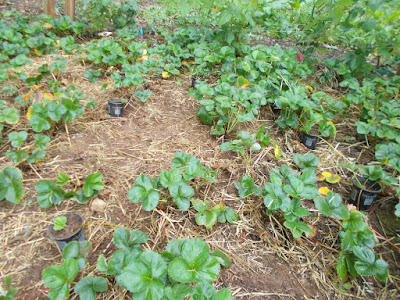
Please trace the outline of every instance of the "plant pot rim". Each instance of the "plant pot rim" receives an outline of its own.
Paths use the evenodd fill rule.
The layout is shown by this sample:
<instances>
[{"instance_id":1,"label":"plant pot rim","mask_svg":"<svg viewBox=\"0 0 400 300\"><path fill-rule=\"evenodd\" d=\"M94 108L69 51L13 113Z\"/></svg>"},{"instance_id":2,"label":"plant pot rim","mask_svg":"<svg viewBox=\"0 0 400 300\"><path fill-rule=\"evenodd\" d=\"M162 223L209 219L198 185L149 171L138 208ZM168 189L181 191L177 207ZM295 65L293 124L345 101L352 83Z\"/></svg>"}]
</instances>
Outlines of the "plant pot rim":
<instances>
[{"instance_id":1,"label":"plant pot rim","mask_svg":"<svg viewBox=\"0 0 400 300\"><path fill-rule=\"evenodd\" d=\"M80 227L74 231L69 235L64 237L59 238L55 237L51 234L51 229L52 229L54 225L52 224L50 224L47 231L49 237L54 240L57 241L63 241L72 237L76 235L82 230L82 227ZM83 218L79 213L73 212L68 212L61 215L60 216L74 215L78 216L81 222L81 226L84 223Z\"/></svg>"},{"instance_id":2,"label":"plant pot rim","mask_svg":"<svg viewBox=\"0 0 400 300\"><path fill-rule=\"evenodd\" d=\"M108 99L108 104L118 104L116 105L120 104L123 104L120 99L114 98L109 100Z\"/></svg>"},{"instance_id":3,"label":"plant pot rim","mask_svg":"<svg viewBox=\"0 0 400 300\"><path fill-rule=\"evenodd\" d=\"M382 186L378 182L374 181L362 176L357 175L353 177L352 181L353 185L360 189L361 189L364 191L371 193L379 194L382 190ZM372 182L374 186L374 188L369 188L372 186L368 186L368 188L364 188L366 187L362 184L369 181Z\"/></svg>"},{"instance_id":4,"label":"plant pot rim","mask_svg":"<svg viewBox=\"0 0 400 300\"><path fill-rule=\"evenodd\" d=\"M305 131L301 130L303 134L308 134L306 135L317 137L321 137L322 135L322 133L318 130L314 128L311 128L309 131Z\"/></svg>"}]
</instances>

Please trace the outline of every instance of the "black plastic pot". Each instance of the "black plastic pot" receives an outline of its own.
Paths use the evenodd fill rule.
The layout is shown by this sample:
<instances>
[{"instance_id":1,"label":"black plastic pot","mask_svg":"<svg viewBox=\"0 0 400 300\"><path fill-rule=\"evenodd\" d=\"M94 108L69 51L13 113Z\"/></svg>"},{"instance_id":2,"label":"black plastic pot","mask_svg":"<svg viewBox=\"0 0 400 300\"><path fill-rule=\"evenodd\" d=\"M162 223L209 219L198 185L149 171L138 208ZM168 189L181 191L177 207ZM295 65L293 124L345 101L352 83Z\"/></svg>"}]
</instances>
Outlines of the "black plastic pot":
<instances>
[{"instance_id":1,"label":"black plastic pot","mask_svg":"<svg viewBox=\"0 0 400 300\"><path fill-rule=\"evenodd\" d=\"M108 112L111 116L116 117L121 117L123 113L124 105L119 99L112 99L108 101Z\"/></svg>"},{"instance_id":2,"label":"black plastic pot","mask_svg":"<svg viewBox=\"0 0 400 300\"><path fill-rule=\"evenodd\" d=\"M312 150L315 150L316 146L320 139L321 133L317 130L312 128L310 133L304 132L302 132L300 140L301 144L302 143L308 148Z\"/></svg>"},{"instance_id":3,"label":"black plastic pot","mask_svg":"<svg viewBox=\"0 0 400 300\"><path fill-rule=\"evenodd\" d=\"M81 241L85 240L85 236L84 234L83 227L80 227L76 229L70 234L66 236L61 237L57 237L52 234L53 230L53 224L51 224L48 228L47 233L50 238L55 241L58 246L62 252L63 249L67 244L68 243L72 241ZM79 218L80 222L80 225L83 225L83 219L81 215L77 213L73 212L69 212L62 215L60 216L66 216L68 220L68 218L73 215Z\"/></svg>"},{"instance_id":4,"label":"black plastic pot","mask_svg":"<svg viewBox=\"0 0 400 300\"><path fill-rule=\"evenodd\" d=\"M196 89L197 80L197 76L195 75L194 74L191 78L192 82L191 83L191 87L194 89Z\"/></svg>"},{"instance_id":5,"label":"black plastic pot","mask_svg":"<svg viewBox=\"0 0 400 300\"><path fill-rule=\"evenodd\" d=\"M353 178L353 187L350 195L351 203L355 205L359 210L365 210L369 208L372 204L378 197L382 190L382 186L378 183L374 181L368 179L364 177L357 176Z\"/></svg>"}]
</instances>

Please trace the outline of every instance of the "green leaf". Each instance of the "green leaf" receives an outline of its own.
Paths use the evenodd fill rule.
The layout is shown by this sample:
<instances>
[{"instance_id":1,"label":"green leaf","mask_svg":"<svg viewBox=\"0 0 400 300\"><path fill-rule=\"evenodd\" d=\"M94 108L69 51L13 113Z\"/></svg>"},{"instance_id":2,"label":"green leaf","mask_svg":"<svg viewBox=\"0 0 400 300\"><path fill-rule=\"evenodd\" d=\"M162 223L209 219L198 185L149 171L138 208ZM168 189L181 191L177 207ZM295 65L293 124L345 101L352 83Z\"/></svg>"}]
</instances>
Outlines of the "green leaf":
<instances>
[{"instance_id":1,"label":"green leaf","mask_svg":"<svg viewBox=\"0 0 400 300\"><path fill-rule=\"evenodd\" d=\"M163 298L165 291L165 284L167 272L167 264L162 258L162 256L156 252L149 250L142 253L138 259L130 262L120 275L117 276L117 281L134 294L133 299L152 299L157 300Z\"/></svg>"},{"instance_id":2,"label":"green leaf","mask_svg":"<svg viewBox=\"0 0 400 300\"><path fill-rule=\"evenodd\" d=\"M345 280L345 279L347 276L347 268L346 259L344 255L342 254L341 253L337 264L336 269L338 275L341 280Z\"/></svg>"},{"instance_id":3,"label":"green leaf","mask_svg":"<svg viewBox=\"0 0 400 300\"><path fill-rule=\"evenodd\" d=\"M212 256L216 258L221 265L225 267L229 267L231 265L231 261L227 255L223 252L217 249L213 251Z\"/></svg>"},{"instance_id":4,"label":"green leaf","mask_svg":"<svg viewBox=\"0 0 400 300\"><path fill-rule=\"evenodd\" d=\"M66 246L64 247L62 251L62 255L63 259L72 258L76 259L79 265L81 271L86 265L86 261L87 262L86 256L88 255L91 250L91 244L87 241L80 241L82 242L74 241L70 241L72 242L68 242Z\"/></svg>"},{"instance_id":5,"label":"green leaf","mask_svg":"<svg viewBox=\"0 0 400 300\"><path fill-rule=\"evenodd\" d=\"M48 295L51 300L55 299L57 300L68 299L69 295L70 284L76 276L79 271L79 266L75 259L71 258L67 258L61 266L56 265L49 267L44 270L42 274L42 278L46 287L50 288L50 291Z\"/></svg>"},{"instance_id":6,"label":"green leaf","mask_svg":"<svg viewBox=\"0 0 400 300\"><path fill-rule=\"evenodd\" d=\"M35 139L35 143L41 150L45 150L46 148L46 144L50 142L50 138L47 136L36 134L32 137Z\"/></svg>"},{"instance_id":7,"label":"green leaf","mask_svg":"<svg viewBox=\"0 0 400 300\"><path fill-rule=\"evenodd\" d=\"M197 114L201 123L205 125L211 125L213 121L213 119L210 115L206 108L206 107L203 106L198 109Z\"/></svg>"},{"instance_id":8,"label":"green leaf","mask_svg":"<svg viewBox=\"0 0 400 300\"><path fill-rule=\"evenodd\" d=\"M322 197L318 197L314 200L317 210L328 217L333 216L340 220L347 219L349 219L350 215L349 211L345 205L343 205L342 200L339 194L331 193L333 192L328 192L326 198Z\"/></svg>"},{"instance_id":9,"label":"green leaf","mask_svg":"<svg viewBox=\"0 0 400 300\"><path fill-rule=\"evenodd\" d=\"M192 293L193 289L191 286L182 284L176 284L171 287L172 286L168 286L165 291L165 293L169 300L184 300L186 296L187 296Z\"/></svg>"},{"instance_id":10,"label":"green leaf","mask_svg":"<svg viewBox=\"0 0 400 300\"><path fill-rule=\"evenodd\" d=\"M233 209L229 208L225 208L220 212L217 214L218 222L223 223L227 222L232 224L232 223L237 221L238 220L238 216L236 212Z\"/></svg>"},{"instance_id":11,"label":"green leaf","mask_svg":"<svg viewBox=\"0 0 400 300\"><path fill-rule=\"evenodd\" d=\"M135 92L134 95L138 97L143 103L147 101L152 95L153 97L153 92L148 90L139 90Z\"/></svg>"},{"instance_id":12,"label":"green leaf","mask_svg":"<svg viewBox=\"0 0 400 300\"><path fill-rule=\"evenodd\" d=\"M63 115L67 112L67 108L64 106L60 104L51 102L47 105L48 115L49 118L56 122L60 121Z\"/></svg>"},{"instance_id":13,"label":"green leaf","mask_svg":"<svg viewBox=\"0 0 400 300\"><path fill-rule=\"evenodd\" d=\"M56 231L61 230L65 228L66 228L67 218L66 216L60 216L53 219L53 224L54 222L53 229Z\"/></svg>"},{"instance_id":14,"label":"green leaf","mask_svg":"<svg viewBox=\"0 0 400 300\"><path fill-rule=\"evenodd\" d=\"M303 232L308 234L312 234L313 232L309 226L306 223L297 221L289 222L290 221L285 221L283 224L283 225L291 230L294 238L300 238Z\"/></svg>"},{"instance_id":15,"label":"green leaf","mask_svg":"<svg viewBox=\"0 0 400 300\"><path fill-rule=\"evenodd\" d=\"M19 121L19 110L15 108L4 108L1 114L0 115L0 122L4 122L11 125L17 124Z\"/></svg>"},{"instance_id":16,"label":"green leaf","mask_svg":"<svg viewBox=\"0 0 400 300\"><path fill-rule=\"evenodd\" d=\"M90 197L96 192L94 191L99 191L103 189L104 187L104 183L102 182L103 176L101 173L94 173L90 175L85 179L85 183L83 187L84 194L86 197Z\"/></svg>"},{"instance_id":17,"label":"green leaf","mask_svg":"<svg viewBox=\"0 0 400 300\"><path fill-rule=\"evenodd\" d=\"M234 300L234 298L231 293L228 289L224 288L216 293L211 299L212 300Z\"/></svg>"},{"instance_id":18,"label":"green leaf","mask_svg":"<svg viewBox=\"0 0 400 300\"><path fill-rule=\"evenodd\" d=\"M34 114L32 118L28 121L28 123L32 128L35 132L41 132L45 130L47 130L51 128L51 126L50 122L46 119L38 115Z\"/></svg>"},{"instance_id":19,"label":"green leaf","mask_svg":"<svg viewBox=\"0 0 400 300\"><path fill-rule=\"evenodd\" d=\"M190 202L189 198L193 196L194 195L194 191L192 187L185 183L179 183L181 184L177 184L170 186L169 190L174 202L175 202L180 209L184 211L188 210L190 206Z\"/></svg>"},{"instance_id":20,"label":"green leaf","mask_svg":"<svg viewBox=\"0 0 400 300\"><path fill-rule=\"evenodd\" d=\"M261 191L257 185L255 185L254 180L252 177L248 176L243 176L241 180L241 182L235 182L234 185L235 187L238 191L240 197L243 198L247 197L254 193L257 196L261 195Z\"/></svg>"},{"instance_id":21,"label":"green leaf","mask_svg":"<svg viewBox=\"0 0 400 300\"><path fill-rule=\"evenodd\" d=\"M342 228L346 231L351 231L355 232L364 230L369 226L362 220L366 218L366 216L362 213L356 210L357 211L351 211L350 213L350 217L349 219L344 221L342 225Z\"/></svg>"},{"instance_id":22,"label":"green leaf","mask_svg":"<svg viewBox=\"0 0 400 300\"><path fill-rule=\"evenodd\" d=\"M54 205L61 203L64 198L64 192L61 188L57 188L54 183L54 182L46 180L41 180L37 182L36 186L36 190L38 194L37 199L39 206L43 208L48 208Z\"/></svg>"},{"instance_id":23,"label":"green leaf","mask_svg":"<svg viewBox=\"0 0 400 300\"><path fill-rule=\"evenodd\" d=\"M56 178L56 184L59 186L63 186L67 184L69 180L69 176L66 174L62 172L59 172Z\"/></svg>"},{"instance_id":24,"label":"green leaf","mask_svg":"<svg viewBox=\"0 0 400 300\"><path fill-rule=\"evenodd\" d=\"M79 295L81 300L82 299L89 300L94 300L96 297L96 293L99 292L103 292L108 290L108 287L106 279L102 277L85 277L77 283L74 289L75 293Z\"/></svg>"},{"instance_id":25,"label":"green leaf","mask_svg":"<svg viewBox=\"0 0 400 300\"><path fill-rule=\"evenodd\" d=\"M32 154L27 158L27 161L30 163L35 163L39 161L43 161L45 159L46 153L44 151L40 150L33 150Z\"/></svg>"},{"instance_id":26,"label":"green leaf","mask_svg":"<svg viewBox=\"0 0 400 300\"><path fill-rule=\"evenodd\" d=\"M158 204L160 197L158 191L154 188L154 184L152 180L146 175L140 175L135 181L135 185L131 187L128 193L128 199L136 203L142 202L142 206L144 210L149 211L153 210Z\"/></svg>"},{"instance_id":27,"label":"green leaf","mask_svg":"<svg viewBox=\"0 0 400 300\"><path fill-rule=\"evenodd\" d=\"M21 146L23 142L27 139L28 134L26 131L16 132L15 131L8 134L8 137L11 142L12 147L13 147L17 148Z\"/></svg>"},{"instance_id":28,"label":"green leaf","mask_svg":"<svg viewBox=\"0 0 400 300\"><path fill-rule=\"evenodd\" d=\"M168 273L173 280L183 283L186 283L196 281L206 281L210 282L216 279L220 270L220 265L217 259L210 255L208 246L202 239L194 239L192 240L185 240L182 245L181 257L175 258L170 264L168 268Z\"/></svg>"},{"instance_id":29,"label":"green leaf","mask_svg":"<svg viewBox=\"0 0 400 300\"><path fill-rule=\"evenodd\" d=\"M305 155L298 153L297 153L293 155L293 159L295 163L300 169L311 168L316 167L320 162L319 158L314 155L315 154L309 153L305 154Z\"/></svg>"},{"instance_id":30,"label":"green leaf","mask_svg":"<svg viewBox=\"0 0 400 300\"><path fill-rule=\"evenodd\" d=\"M177 185L183 182L181 171L177 169L173 169L170 171L162 170L160 174L160 181L161 185L165 188L168 188L174 185Z\"/></svg>"},{"instance_id":31,"label":"green leaf","mask_svg":"<svg viewBox=\"0 0 400 300\"><path fill-rule=\"evenodd\" d=\"M354 246L353 251L358 260L356 260L354 266L359 275L376 275L381 281L385 281L388 275L388 264L384 261L380 259L377 259L375 252L367 247Z\"/></svg>"},{"instance_id":32,"label":"green leaf","mask_svg":"<svg viewBox=\"0 0 400 300\"><path fill-rule=\"evenodd\" d=\"M141 231L129 231L128 229L120 228L119 228L114 231L114 236L113 241L115 245L119 248L123 250L128 251L139 249L140 250L142 249L140 244L143 243L147 242L148 238L147 234Z\"/></svg>"},{"instance_id":33,"label":"green leaf","mask_svg":"<svg viewBox=\"0 0 400 300\"><path fill-rule=\"evenodd\" d=\"M15 163L18 163L25 159L26 159L30 156L29 155L26 150L10 150L6 153L6 157L8 158Z\"/></svg>"},{"instance_id":34,"label":"green leaf","mask_svg":"<svg viewBox=\"0 0 400 300\"><path fill-rule=\"evenodd\" d=\"M0 174L0 200L6 199L8 201L16 204L20 201L24 194L22 187L22 174L20 170L14 167L6 167Z\"/></svg>"}]
</instances>

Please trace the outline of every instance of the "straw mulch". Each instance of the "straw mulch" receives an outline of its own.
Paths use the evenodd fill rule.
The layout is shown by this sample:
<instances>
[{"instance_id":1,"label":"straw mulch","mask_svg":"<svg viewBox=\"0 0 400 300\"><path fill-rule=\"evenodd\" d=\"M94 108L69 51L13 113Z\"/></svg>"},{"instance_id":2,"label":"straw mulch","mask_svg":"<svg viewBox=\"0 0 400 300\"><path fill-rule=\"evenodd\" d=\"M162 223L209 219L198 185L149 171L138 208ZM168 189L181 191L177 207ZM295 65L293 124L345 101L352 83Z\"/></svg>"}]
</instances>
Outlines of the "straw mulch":
<instances>
[{"instance_id":1,"label":"straw mulch","mask_svg":"<svg viewBox=\"0 0 400 300\"><path fill-rule=\"evenodd\" d=\"M98 83L91 83L82 77L86 67L80 64L71 56L63 56L69 60L67 71L58 75L64 84L75 84L88 96L94 98L100 105L64 127L58 128L47 152L47 161L33 165L24 165L25 200L19 206L2 201L0 212L0 278L12 274L14 285L20 289L18 295L28 299L46 299L46 291L40 277L44 268L61 262L61 256L55 244L47 238L46 231L52 219L63 212L76 211L82 214L86 223L93 223L85 228L85 236L92 244L93 249L88 262L94 267L100 253L108 257L116 250L111 241L115 227L104 223L147 232L149 239L144 248L162 251L170 239L202 237L214 249L222 249L232 260L232 266L223 270L216 283L217 288L228 287L237 299L399 299L398 279L391 276L385 286L370 277L353 279L351 290L341 289L335 271L337 255L332 249L339 243L337 234L339 226L334 220L317 218L309 222L319 230L314 238L319 244L307 239L294 240L281 223L279 216L265 216L261 198L239 199L233 184L244 175L251 175L260 186L266 181L270 170L283 164L294 166L291 158L294 153L307 153L308 149L299 144L296 131L280 131L274 121L276 116L266 108L257 120L240 128L254 132L263 122L271 131L271 137L278 142L283 155L279 160L274 157L272 145L244 161L234 153L221 152L219 146L225 139L209 136L210 128L199 123L195 113L199 104L187 95L190 81L187 75L170 80L152 79L147 83L154 95L144 104L132 98L128 101L122 118L110 118L104 107L108 99L125 96L128 91L113 89L111 79L103 78ZM239 212L239 221L235 224L218 224L208 231L194 223L194 210L183 212L173 207L147 212L127 199L127 193L137 176L146 174L153 178L159 175L161 170L170 168L170 162L176 152L182 151L192 155L219 173L219 184L205 184L197 197L210 200L213 205L223 203ZM54 179L58 172L64 172L71 177L70 188L81 187L85 177L94 172L101 172L104 176L105 187L97 197L107 204L103 212L94 211L91 206L68 201L46 210L36 205L35 184L39 179ZM354 136L353 129L347 121L337 123L339 135L334 139L323 141L313 153L322 160L318 170L341 174L341 183L329 187L345 197L349 192L349 174L336 167L339 163L357 162L367 149L364 142L350 144L344 141L346 136ZM391 266L391 274L399 278L399 252L377 235L378 253L382 253ZM390 234L379 218L379 211L385 211L394 203L384 198L370 217L372 227L386 237ZM115 285L112 289L99 295L98 299L130 299L130 294ZM26 73L32 72L43 63L51 61L51 56L33 58L35 65L27 67ZM318 216L311 200L304 203L312 212L312 216ZM86 269L82 275L97 274L95 270ZM106 81L110 87L103 91L101 87ZM27 235L14 239L24 229Z\"/></svg>"}]
</instances>

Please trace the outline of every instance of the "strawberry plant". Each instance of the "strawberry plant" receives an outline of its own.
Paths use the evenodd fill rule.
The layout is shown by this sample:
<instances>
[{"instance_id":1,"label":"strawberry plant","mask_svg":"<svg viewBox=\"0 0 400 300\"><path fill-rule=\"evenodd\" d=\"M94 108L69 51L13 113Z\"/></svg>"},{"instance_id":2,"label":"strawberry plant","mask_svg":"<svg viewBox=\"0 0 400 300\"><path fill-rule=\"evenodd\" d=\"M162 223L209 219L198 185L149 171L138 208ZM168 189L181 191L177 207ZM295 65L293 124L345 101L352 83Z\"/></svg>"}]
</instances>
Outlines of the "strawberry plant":
<instances>
[{"instance_id":1,"label":"strawberry plant","mask_svg":"<svg viewBox=\"0 0 400 300\"><path fill-rule=\"evenodd\" d=\"M217 291L210 283L217 278L222 265L229 266L230 262L227 256L220 251L214 251L211 255L208 245L201 239L187 240L189 239L171 240L167 245L166 250L160 253L150 250L143 250L140 244L147 242L147 235L140 231L130 231L119 227L114 233L113 243L120 249L114 252L108 262L103 255L98 256L97 269L106 276L84 277L78 283L74 282L76 275L84 268L87 255L90 249L90 244L85 241L68 243L63 250L62 256L64 260L62 265L53 265L44 270L42 276L45 285L50 288L49 299L57 299L68 298L71 285L75 284L74 292L79 295L81 299L95 299L97 293L108 290L108 282L114 278L119 285L133 293L134 299L168 299L172 300L183 299L189 296L193 299L234 299L228 289Z\"/></svg>"},{"instance_id":2,"label":"strawberry plant","mask_svg":"<svg viewBox=\"0 0 400 300\"><path fill-rule=\"evenodd\" d=\"M72 198L76 201L82 204L86 204L92 198L96 197L99 191L103 189L104 183L102 182L103 176L101 173L94 173L86 177L82 190L77 192L75 191L66 191L61 188L61 186L65 186L68 182L69 178L66 174L60 172L56 178L56 184L52 181L48 180L39 180L36 185L36 190L38 194L37 199L39 206L43 208L48 208L54 205L58 205L64 200Z\"/></svg>"},{"instance_id":3,"label":"strawberry plant","mask_svg":"<svg viewBox=\"0 0 400 300\"><path fill-rule=\"evenodd\" d=\"M61 229L67 228L67 224L66 226L67 221L67 217L65 216L60 216L53 219L53 229L56 231L63 230Z\"/></svg>"},{"instance_id":4,"label":"strawberry plant","mask_svg":"<svg viewBox=\"0 0 400 300\"><path fill-rule=\"evenodd\" d=\"M230 223L236 222L238 219L237 213L230 208L224 207L224 205L215 205L214 207L210 207L210 204L208 200L203 201L196 199L192 199L192 204L197 212L195 216L195 220L198 225L204 225L208 229L213 227L217 221L221 223L229 222Z\"/></svg>"},{"instance_id":5,"label":"strawberry plant","mask_svg":"<svg viewBox=\"0 0 400 300\"><path fill-rule=\"evenodd\" d=\"M165 201L170 196L172 200L181 210L188 210L190 206L190 198L195 195L195 190L189 184L194 178L201 178L212 182L216 182L215 177L216 173L210 169L202 165L198 159L185 153L179 152L181 153L175 153L175 157L171 162L173 168L170 171L162 170L159 177L153 180L146 175L140 175L135 181L135 185L130 188L128 195L128 199L136 203L141 203L144 210L149 211L155 209L160 200L160 191L163 191Z\"/></svg>"}]
</instances>

